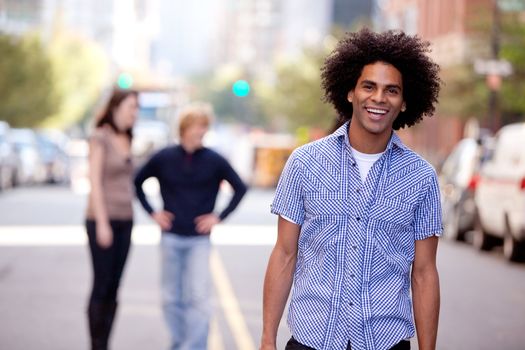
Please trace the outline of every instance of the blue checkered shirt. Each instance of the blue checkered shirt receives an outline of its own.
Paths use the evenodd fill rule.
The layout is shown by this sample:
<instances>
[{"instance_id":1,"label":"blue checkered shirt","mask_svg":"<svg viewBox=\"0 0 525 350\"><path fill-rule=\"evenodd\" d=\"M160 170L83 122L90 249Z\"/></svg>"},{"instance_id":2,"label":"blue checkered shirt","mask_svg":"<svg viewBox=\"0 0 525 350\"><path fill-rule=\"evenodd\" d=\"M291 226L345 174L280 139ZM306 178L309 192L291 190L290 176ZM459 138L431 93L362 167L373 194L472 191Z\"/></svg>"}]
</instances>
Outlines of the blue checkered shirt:
<instances>
[{"instance_id":1,"label":"blue checkered shirt","mask_svg":"<svg viewBox=\"0 0 525 350\"><path fill-rule=\"evenodd\" d=\"M271 208L272 212L287 218L301 226L298 242L298 251L288 316L288 324L292 334L300 343L316 349L345 349L350 340L353 350L387 350L400 341L414 336L415 331L412 315L412 304L410 296L410 272L415 252L415 241L442 234L440 198L436 174L432 166L403 144L397 135L393 134L383 155L373 164L363 184L349 144L347 123L329 136L296 149L290 157L281 176Z\"/></svg>"}]
</instances>

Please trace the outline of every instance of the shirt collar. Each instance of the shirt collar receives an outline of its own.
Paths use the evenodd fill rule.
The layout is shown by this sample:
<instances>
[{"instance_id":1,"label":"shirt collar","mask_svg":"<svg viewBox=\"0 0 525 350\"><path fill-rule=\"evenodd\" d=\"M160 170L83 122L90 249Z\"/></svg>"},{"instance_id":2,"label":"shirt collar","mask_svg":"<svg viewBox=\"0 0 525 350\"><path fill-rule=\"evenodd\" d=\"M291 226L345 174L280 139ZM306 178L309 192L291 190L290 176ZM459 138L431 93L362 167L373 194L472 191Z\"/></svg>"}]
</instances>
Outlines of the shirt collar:
<instances>
[{"instance_id":1,"label":"shirt collar","mask_svg":"<svg viewBox=\"0 0 525 350\"><path fill-rule=\"evenodd\" d=\"M338 137L336 138L343 137L344 141L348 147L352 147L350 145L348 133L349 121L347 121L335 131L332 134L333 137ZM407 149L407 148L403 143L399 137L395 132L393 132L385 150L385 151L391 149L394 145L398 148L403 151Z\"/></svg>"},{"instance_id":2,"label":"shirt collar","mask_svg":"<svg viewBox=\"0 0 525 350\"><path fill-rule=\"evenodd\" d=\"M204 146L195 150L195 151L191 153L187 152L185 148L180 144L178 146L179 151L183 154L186 155L194 155L199 153L203 151L205 147Z\"/></svg>"}]
</instances>

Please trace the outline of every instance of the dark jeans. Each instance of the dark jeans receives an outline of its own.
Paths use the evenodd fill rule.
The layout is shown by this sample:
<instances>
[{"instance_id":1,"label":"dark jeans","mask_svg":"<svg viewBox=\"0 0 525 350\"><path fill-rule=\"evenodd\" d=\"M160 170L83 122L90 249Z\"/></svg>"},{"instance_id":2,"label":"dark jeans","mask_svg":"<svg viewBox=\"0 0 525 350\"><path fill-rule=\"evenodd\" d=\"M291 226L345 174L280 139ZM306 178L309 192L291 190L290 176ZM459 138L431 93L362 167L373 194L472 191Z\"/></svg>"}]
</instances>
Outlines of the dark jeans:
<instances>
[{"instance_id":1,"label":"dark jeans","mask_svg":"<svg viewBox=\"0 0 525 350\"><path fill-rule=\"evenodd\" d=\"M292 337L291 338L287 343L285 349L286 350L316 350L312 348L304 345L298 342ZM410 342L406 340L403 340L390 349L393 350L410 350ZM351 350L351 346L349 342L346 350Z\"/></svg>"},{"instance_id":2,"label":"dark jeans","mask_svg":"<svg viewBox=\"0 0 525 350\"><path fill-rule=\"evenodd\" d=\"M101 248L96 241L96 224L94 220L86 220L86 229L89 240L89 246L92 260L93 272L93 284L90 296L90 303L109 303L116 302L117 292L122 274L129 251L131 239L131 233L133 224L132 220L110 220L110 224L113 231L113 242L111 246L107 248Z\"/></svg>"}]
</instances>

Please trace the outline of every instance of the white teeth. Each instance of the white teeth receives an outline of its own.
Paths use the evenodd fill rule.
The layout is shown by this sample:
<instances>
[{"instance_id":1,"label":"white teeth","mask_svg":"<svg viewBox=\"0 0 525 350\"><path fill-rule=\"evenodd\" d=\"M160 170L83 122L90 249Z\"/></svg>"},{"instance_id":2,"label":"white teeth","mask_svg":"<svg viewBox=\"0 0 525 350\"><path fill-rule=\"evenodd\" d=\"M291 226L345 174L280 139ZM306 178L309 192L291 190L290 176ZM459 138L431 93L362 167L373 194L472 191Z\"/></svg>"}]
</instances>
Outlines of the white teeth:
<instances>
[{"instance_id":1,"label":"white teeth","mask_svg":"<svg viewBox=\"0 0 525 350\"><path fill-rule=\"evenodd\" d=\"M386 114L386 111L384 110L369 108L367 108L367 111L371 113L378 114Z\"/></svg>"}]
</instances>

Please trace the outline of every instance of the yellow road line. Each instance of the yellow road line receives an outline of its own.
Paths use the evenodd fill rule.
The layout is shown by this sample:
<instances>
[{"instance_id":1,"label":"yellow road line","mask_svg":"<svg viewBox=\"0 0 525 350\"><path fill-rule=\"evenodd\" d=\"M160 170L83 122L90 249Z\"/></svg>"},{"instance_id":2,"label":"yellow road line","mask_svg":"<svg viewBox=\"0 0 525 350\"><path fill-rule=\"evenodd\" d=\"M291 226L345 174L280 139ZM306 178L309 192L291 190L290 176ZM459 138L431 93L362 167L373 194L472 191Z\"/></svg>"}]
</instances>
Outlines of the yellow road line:
<instances>
[{"instance_id":1,"label":"yellow road line","mask_svg":"<svg viewBox=\"0 0 525 350\"><path fill-rule=\"evenodd\" d=\"M217 321L218 320L214 317L211 321L210 328L210 332L208 342L208 350L224 350L222 338L220 332Z\"/></svg>"},{"instance_id":2,"label":"yellow road line","mask_svg":"<svg viewBox=\"0 0 525 350\"><path fill-rule=\"evenodd\" d=\"M211 257L210 256L212 274L215 286L222 309L237 346L237 349L242 350L255 350L255 344L249 332L238 302L235 295L224 266L216 250L212 250Z\"/></svg>"}]
</instances>

